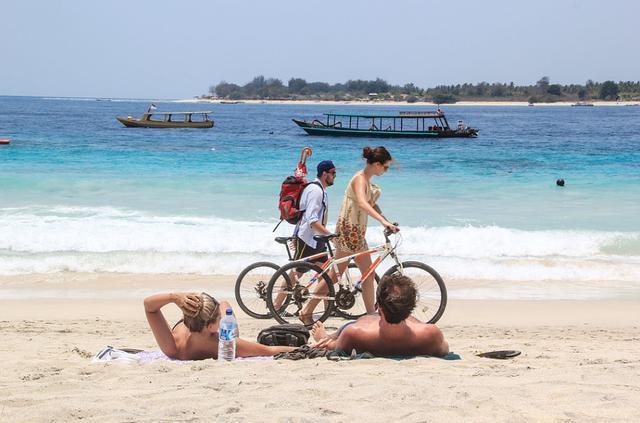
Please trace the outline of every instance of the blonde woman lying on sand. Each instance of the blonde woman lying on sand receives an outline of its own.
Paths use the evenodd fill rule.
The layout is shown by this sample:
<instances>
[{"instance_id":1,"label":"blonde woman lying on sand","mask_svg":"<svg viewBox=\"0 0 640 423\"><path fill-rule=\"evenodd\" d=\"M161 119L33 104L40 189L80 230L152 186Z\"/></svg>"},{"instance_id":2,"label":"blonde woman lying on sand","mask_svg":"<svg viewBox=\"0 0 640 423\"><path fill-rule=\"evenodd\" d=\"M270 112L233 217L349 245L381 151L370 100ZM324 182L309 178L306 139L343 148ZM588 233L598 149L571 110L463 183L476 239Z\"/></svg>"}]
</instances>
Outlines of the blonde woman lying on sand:
<instances>
[{"instance_id":1,"label":"blonde woman lying on sand","mask_svg":"<svg viewBox=\"0 0 640 423\"><path fill-rule=\"evenodd\" d=\"M158 294L145 298L144 303L146 316L157 343L163 353L170 358L185 360L197 360L211 358L217 358L218 346L218 331L221 314L231 307L226 301L219 302L204 292L200 294L194 293L176 293ZM236 344L236 357L269 356L282 352L291 351L295 348L280 346L266 346L238 338ZM176 304L183 311L183 319L170 329L169 325L162 313L161 308L170 303Z\"/></svg>"}]
</instances>

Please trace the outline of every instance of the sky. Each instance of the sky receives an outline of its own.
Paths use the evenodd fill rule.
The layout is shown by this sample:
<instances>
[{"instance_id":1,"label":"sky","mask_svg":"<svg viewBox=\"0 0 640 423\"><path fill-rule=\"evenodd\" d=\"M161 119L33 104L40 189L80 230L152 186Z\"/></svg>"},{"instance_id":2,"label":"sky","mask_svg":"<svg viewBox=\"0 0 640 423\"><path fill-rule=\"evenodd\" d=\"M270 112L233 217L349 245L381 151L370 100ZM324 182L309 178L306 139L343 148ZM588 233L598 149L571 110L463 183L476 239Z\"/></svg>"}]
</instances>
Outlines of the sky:
<instances>
[{"instance_id":1,"label":"sky","mask_svg":"<svg viewBox=\"0 0 640 423\"><path fill-rule=\"evenodd\" d=\"M640 80L640 34L636 17L640 16L640 2L633 0L539 0L533 1L393 0L280 0L106 1L84 0L0 0L0 95L142 98L172 99L189 98L206 93L209 87L223 81L245 84L258 75L279 78L285 83L292 77L335 83L355 79L382 78L393 84L413 83L423 88L444 84L491 82L533 84L544 75L554 83L583 83L588 80Z\"/></svg>"}]
</instances>

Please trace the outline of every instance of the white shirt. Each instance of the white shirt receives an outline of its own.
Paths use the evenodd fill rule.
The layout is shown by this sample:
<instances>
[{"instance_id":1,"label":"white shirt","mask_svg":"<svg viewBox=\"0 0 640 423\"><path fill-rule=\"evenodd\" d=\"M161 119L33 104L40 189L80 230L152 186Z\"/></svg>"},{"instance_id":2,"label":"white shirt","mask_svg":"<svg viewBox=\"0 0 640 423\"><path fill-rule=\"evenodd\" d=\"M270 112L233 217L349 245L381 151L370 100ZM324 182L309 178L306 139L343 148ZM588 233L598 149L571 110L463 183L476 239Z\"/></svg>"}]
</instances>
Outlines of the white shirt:
<instances>
[{"instance_id":1,"label":"white shirt","mask_svg":"<svg viewBox=\"0 0 640 423\"><path fill-rule=\"evenodd\" d=\"M293 235L298 237L311 247L316 248L318 242L312 238L320 233L311 227L313 223L319 221L326 226L327 217L328 197L325 190L319 186L320 182L317 178L305 188L301 196L300 203L300 210L304 210L303 216L296 226Z\"/></svg>"}]
</instances>

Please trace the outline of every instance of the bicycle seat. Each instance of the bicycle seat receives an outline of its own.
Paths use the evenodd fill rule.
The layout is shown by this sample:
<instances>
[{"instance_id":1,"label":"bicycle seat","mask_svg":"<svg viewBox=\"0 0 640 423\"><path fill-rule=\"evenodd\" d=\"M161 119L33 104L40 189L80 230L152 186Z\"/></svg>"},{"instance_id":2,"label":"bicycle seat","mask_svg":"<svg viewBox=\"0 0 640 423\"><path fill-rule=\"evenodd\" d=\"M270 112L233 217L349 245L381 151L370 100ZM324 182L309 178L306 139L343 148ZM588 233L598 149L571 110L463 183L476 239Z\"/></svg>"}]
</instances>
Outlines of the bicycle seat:
<instances>
[{"instance_id":1,"label":"bicycle seat","mask_svg":"<svg viewBox=\"0 0 640 423\"><path fill-rule=\"evenodd\" d=\"M276 237L275 240L278 243L286 245L289 241L293 239L293 237Z\"/></svg>"},{"instance_id":2,"label":"bicycle seat","mask_svg":"<svg viewBox=\"0 0 640 423\"><path fill-rule=\"evenodd\" d=\"M335 234L319 235L315 235L313 238L315 239L313 240L325 242L329 241L329 240L339 236L339 234L337 234L333 233Z\"/></svg>"}]
</instances>

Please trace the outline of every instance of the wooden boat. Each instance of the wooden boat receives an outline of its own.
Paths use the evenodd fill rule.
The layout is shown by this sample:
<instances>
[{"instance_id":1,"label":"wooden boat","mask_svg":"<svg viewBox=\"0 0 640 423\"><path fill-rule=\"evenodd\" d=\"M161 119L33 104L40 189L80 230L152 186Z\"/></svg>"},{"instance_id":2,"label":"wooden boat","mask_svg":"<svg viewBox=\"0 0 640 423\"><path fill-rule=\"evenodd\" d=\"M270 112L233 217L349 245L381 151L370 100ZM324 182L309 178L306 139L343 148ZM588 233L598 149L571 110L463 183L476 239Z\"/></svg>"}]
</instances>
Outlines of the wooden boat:
<instances>
[{"instance_id":1,"label":"wooden boat","mask_svg":"<svg viewBox=\"0 0 640 423\"><path fill-rule=\"evenodd\" d=\"M144 113L142 118L138 119L131 116L123 117L117 117L117 120L127 127L165 128L210 128L214 126L214 121L209 119L209 115L212 111L183 112L148 112ZM153 117L157 117L155 120Z\"/></svg>"},{"instance_id":2,"label":"wooden boat","mask_svg":"<svg viewBox=\"0 0 640 423\"><path fill-rule=\"evenodd\" d=\"M11 141L10 139L0 139L0 145L8 145L12 142Z\"/></svg>"},{"instance_id":3,"label":"wooden boat","mask_svg":"<svg viewBox=\"0 0 640 423\"><path fill-rule=\"evenodd\" d=\"M293 119L294 122L310 135L392 138L426 138L477 137L478 129L467 127L460 119L456 128L451 128L444 114L440 109L434 112L401 112L397 114L323 114L327 118L323 121L317 120L310 122Z\"/></svg>"},{"instance_id":4,"label":"wooden boat","mask_svg":"<svg viewBox=\"0 0 640 423\"><path fill-rule=\"evenodd\" d=\"M592 107L595 105L592 103L581 101L579 101L571 105L573 107Z\"/></svg>"}]
</instances>

